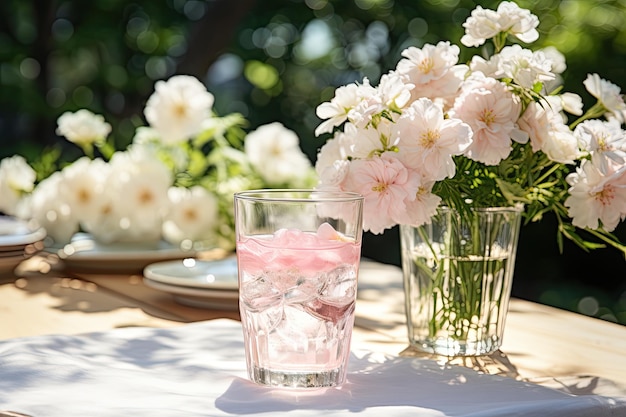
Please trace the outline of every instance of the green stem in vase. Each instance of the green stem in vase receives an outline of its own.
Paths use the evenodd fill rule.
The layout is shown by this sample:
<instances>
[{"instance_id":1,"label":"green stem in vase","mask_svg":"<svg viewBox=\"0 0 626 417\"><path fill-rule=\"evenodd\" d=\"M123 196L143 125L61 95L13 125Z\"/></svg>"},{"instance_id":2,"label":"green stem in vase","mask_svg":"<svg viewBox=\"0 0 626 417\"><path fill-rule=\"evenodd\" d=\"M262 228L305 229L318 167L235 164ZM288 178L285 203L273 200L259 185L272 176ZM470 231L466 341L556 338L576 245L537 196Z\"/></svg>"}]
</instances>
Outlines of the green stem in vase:
<instances>
[{"instance_id":1,"label":"green stem in vase","mask_svg":"<svg viewBox=\"0 0 626 417\"><path fill-rule=\"evenodd\" d=\"M441 238L433 241L434 225L426 225L415 229L421 248L413 253L412 260L415 270L414 281L407 286L418 286L421 300L428 301L432 309L428 317L428 337L434 339L447 338L461 342L488 333L503 306L501 299L507 289L505 272L507 265L510 261L498 244L499 236L510 220L510 215L496 216L487 211L471 215L461 214L453 210L448 210L438 214L445 217L445 230L439 230ZM422 305L421 312L426 308Z\"/></svg>"}]
</instances>

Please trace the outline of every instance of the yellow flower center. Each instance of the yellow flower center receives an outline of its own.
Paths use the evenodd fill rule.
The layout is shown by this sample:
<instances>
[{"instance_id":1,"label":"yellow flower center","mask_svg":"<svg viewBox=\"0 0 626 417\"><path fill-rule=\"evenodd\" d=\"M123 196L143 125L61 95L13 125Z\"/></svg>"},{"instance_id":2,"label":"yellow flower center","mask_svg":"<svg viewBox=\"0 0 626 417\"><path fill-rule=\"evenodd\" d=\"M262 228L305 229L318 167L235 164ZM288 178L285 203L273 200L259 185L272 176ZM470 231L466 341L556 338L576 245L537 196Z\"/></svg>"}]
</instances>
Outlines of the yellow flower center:
<instances>
[{"instance_id":1,"label":"yellow flower center","mask_svg":"<svg viewBox=\"0 0 626 417\"><path fill-rule=\"evenodd\" d=\"M183 103L177 103L174 107L174 115L179 118L183 118L186 116L187 112L187 106Z\"/></svg>"},{"instance_id":2,"label":"yellow flower center","mask_svg":"<svg viewBox=\"0 0 626 417\"><path fill-rule=\"evenodd\" d=\"M480 120L486 124L488 126L490 126L495 120L495 114L492 109L483 109L480 116Z\"/></svg>"},{"instance_id":3,"label":"yellow flower center","mask_svg":"<svg viewBox=\"0 0 626 417\"><path fill-rule=\"evenodd\" d=\"M420 71L425 74L429 73L434 67L434 62L432 58L430 57L426 57L419 62L417 66Z\"/></svg>"},{"instance_id":4,"label":"yellow flower center","mask_svg":"<svg viewBox=\"0 0 626 417\"><path fill-rule=\"evenodd\" d=\"M372 187L372 191L380 193L384 192L387 188L388 187L387 184L383 183L378 183L378 184Z\"/></svg>"},{"instance_id":5,"label":"yellow flower center","mask_svg":"<svg viewBox=\"0 0 626 417\"><path fill-rule=\"evenodd\" d=\"M431 148L437 141L440 137L440 132L437 130L430 130L429 128L429 130L425 132L420 135L420 145L426 148Z\"/></svg>"},{"instance_id":6,"label":"yellow flower center","mask_svg":"<svg viewBox=\"0 0 626 417\"><path fill-rule=\"evenodd\" d=\"M610 150L606 140L606 136L604 135L600 135L602 136L598 137L598 151L603 152L608 151Z\"/></svg>"}]
</instances>

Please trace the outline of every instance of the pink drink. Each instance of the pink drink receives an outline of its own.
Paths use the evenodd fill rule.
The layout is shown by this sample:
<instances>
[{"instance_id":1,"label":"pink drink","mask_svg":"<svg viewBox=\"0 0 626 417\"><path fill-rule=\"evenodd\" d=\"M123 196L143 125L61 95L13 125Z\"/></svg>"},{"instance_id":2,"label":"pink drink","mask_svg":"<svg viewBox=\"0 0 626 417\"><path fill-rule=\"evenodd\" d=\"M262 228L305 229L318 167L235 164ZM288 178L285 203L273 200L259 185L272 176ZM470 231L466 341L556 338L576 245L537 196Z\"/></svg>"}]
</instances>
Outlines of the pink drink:
<instances>
[{"instance_id":1,"label":"pink drink","mask_svg":"<svg viewBox=\"0 0 626 417\"><path fill-rule=\"evenodd\" d=\"M240 309L246 347L246 358L251 380L267 385L295 387L315 387L340 385L345 380L347 361L350 350L350 341L354 318L358 268L360 256L360 243L343 237L325 222L315 234L294 229L282 229L271 235L259 235L246 238L237 242L240 288Z\"/></svg>"}]
</instances>

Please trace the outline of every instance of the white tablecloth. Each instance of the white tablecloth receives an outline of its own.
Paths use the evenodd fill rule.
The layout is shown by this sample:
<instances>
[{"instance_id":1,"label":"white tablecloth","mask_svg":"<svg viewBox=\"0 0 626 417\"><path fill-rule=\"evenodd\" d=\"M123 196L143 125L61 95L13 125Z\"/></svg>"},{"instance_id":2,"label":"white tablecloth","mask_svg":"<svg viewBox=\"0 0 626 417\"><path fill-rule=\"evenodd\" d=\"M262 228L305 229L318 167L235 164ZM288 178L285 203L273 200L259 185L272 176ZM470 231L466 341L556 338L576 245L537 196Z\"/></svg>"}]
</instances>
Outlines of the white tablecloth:
<instances>
[{"instance_id":1,"label":"white tablecloth","mask_svg":"<svg viewBox=\"0 0 626 417\"><path fill-rule=\"evenodd\" d=\"M76 336L42 336L9 340L0 343L0 409L17 411L39 417L100 416L167 417L190 416L272 416L279 412L289 416L343 416L357 414L361 416L459 416L484 417L507 416L578 417L626 416L626 398L612 398L593 395L574 396L558 391L504 377L481 374L464 367L442 366L428 359L387 357L371 352L353 352L349 369L348 382L341 388L308 391L264 388L249 382L246 377L241 327L238 322L225 319L184 325L168 329L128 328Z\"/></svg>"}]
</instances>

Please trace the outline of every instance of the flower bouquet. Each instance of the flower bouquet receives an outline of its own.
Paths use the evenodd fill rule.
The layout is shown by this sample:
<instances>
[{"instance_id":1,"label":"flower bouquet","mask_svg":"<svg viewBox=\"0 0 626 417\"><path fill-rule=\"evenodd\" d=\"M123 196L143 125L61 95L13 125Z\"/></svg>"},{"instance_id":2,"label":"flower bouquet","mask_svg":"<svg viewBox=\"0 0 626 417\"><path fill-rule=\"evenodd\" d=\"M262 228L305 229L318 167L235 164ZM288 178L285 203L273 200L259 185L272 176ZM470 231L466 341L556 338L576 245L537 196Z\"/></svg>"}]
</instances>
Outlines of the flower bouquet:
<instances>
[{"instance_id":1,"label":"flower bouquet","mask_svg":"<svg viewBox=\"0 0 626 417\"><path fill-rule=\"evenodd\" d=\"M484 353L499 347L499 336L490 332L496 326L501 333L502 312L506 310L513 266L519 220L508 218L480 224L478 213L503 207L520 212L525 222L537 221L550 212L558 219L557 239L561 248L564 238L569 238L586 250L610 245L626 254L626 247L611 233L626 215L626 137L622 126L626 117L626 107L618 87L595 74L589 74L583 85L598 101L585 111L580 96L563 91L560 74L565 70L565 59L554 47L534 51L518 43L530 44L538 39L538 17L506 0L493 11L478 6L464 24L465 33L460 42L466 47L479 48L468 62L459 63L460 47L447 41L404 49L396 68L383 75L376 87L369 80L338 87L333 98L317 107L317 115L323 120L316 130L316 135L333 134L319 152L316 166L321 188L355 191L364 195L364 228L376 234L392 226L401 225L409 333L416 345L447 354L467 353L465 342L473 337L483 344L474 351ZM502 226L515 232L505 245L498 236ZM493 259L504 250L506 254L500 268ZM444 350L432 347L442 340ZM425 297L412 304L416 295ZM450 219L442 226L442 216Z\"/></svg>"},{"instance_id":2,"label":"flower bouquet","mask_svg":"<svg viewBox=\"0 0 626 417\"><path fill-rule=\"evenodd\" d=\"M49 151L31 166L22 156L16 155L0 161L0 211L8 215L37 220L57 246L65 244L78 232L87 232L99 243L124 242L147 243L165 240L174 246L189 249L194 247L234 249L232 198L234 192L250 188L289 188L313 186L317 177L307 157L300 149L298 135L277 122L264 125L251 132L245 133L246 121L239 113L220 117L213 113L214 97L199 80L190 76L179 75L155 83L155 90L146 103L144 114L147 125L137 127L132 142L126 149L116 150L110 134L111 126L101 116L84 109L62 114L58 119L57 133L80 147L86 155L59 168L54 167L59 151Z\"/></svg>"}]
</instances>

